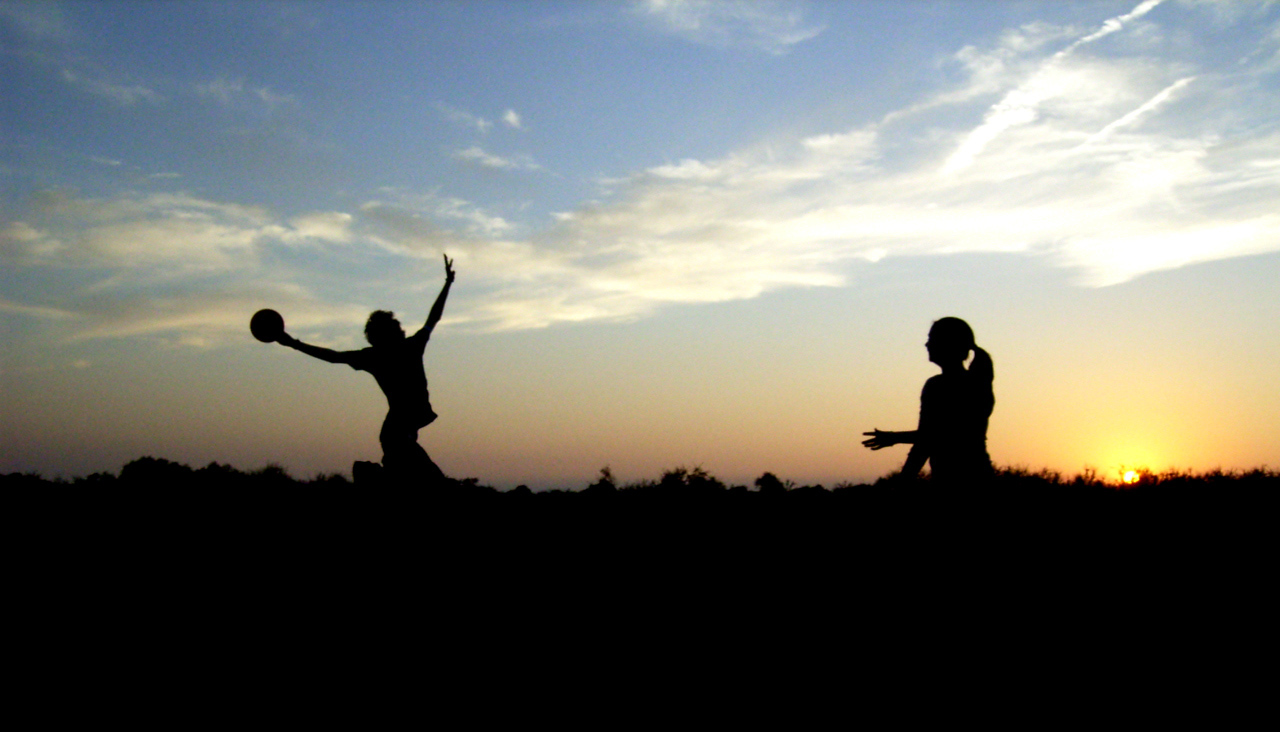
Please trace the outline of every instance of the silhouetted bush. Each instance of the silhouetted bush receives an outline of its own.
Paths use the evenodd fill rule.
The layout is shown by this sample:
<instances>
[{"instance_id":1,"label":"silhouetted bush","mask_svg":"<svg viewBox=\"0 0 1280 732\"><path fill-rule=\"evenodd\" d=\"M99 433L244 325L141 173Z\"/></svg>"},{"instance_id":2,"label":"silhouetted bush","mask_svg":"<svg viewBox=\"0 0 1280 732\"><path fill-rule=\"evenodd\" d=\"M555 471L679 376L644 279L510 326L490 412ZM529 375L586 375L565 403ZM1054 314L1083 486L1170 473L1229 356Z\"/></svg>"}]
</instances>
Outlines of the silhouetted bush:
<instances>
[{"instance_id":1,"label":"silhouetted bush","mask_svg":"<svg viewBox=\"0 0 1280 732\"><path fill-rule=\"evenodd\" d=\"M606 466L600 469L600 476L598 480L584 489L584 493L596 495L599 494L612 494L618 490L610 468Z\"/></svg>"},{"instance_id":2,"label":"silhouetted bush","mask_svg":"<svg viewBox=\"0 0 1280 732\"><path fill-rule=\"evenodd\" d=\"M772 495L784 493L787 489L787 485L771 472L766 472L758 478L754 482L760 493L767 495Z\"/></svg>"},{"instance_id":3,"label":"silhouetted bush","mask_svg":"<svg viewBox=\"0 0 1280 732\"><path fill-rule=\"evenodd\" d=\"M159 459L148 456L130 462L122 468L119 481L129 488L176 488L191 487L194 482L195 472L188 466L163 459Z\"/></svg>"},{"instance_id":4,"label":"silhouetted bush","mask_svg":"<svg viewBox=\"0 0 1280 732\"><path fill-rule=\"evenodd\" d=\"M339 474L299 480L276 465L247 472L217 463L198 469L150 457L128 463L117 478L105 473L69 481L24 474L0 475L0 518L21 559L44 576L59 578L78 568L114 583L122 571L160 592L182 577L202 585L232 587L241 594L286 593L299 582L310 582L320 605L344 582L349 598L363 598L370 588L446 602L455 595L433 595L442 574L468 586L503 588L502 607L513 607L556 590L554 577L571 577L577 592L590 595L602 583L650 582L673 594L730 580L754 587L767 582L781 599L795 583L859 594L879 582L881 589L848 606L892 600L899 582L916 588L955 585L946 597L971 597L967 578L986 572L1008 577L1007 587L1019 587L1029 578L1109 576L1124 583L1201 571L1254 583L1270 569L1272 523L1280 473L1267 471L1154 474L1128 488L1088 475L1069 478L1047 471L1001 470L985 483L940 491L926 479L796 486L766 473L757 492L726 485L701 468L665 470L660 479L619 486L609 470L584 490L496 491L473 478L434 487L357 486Z\"/></svg>"},{"instance_id":5,"label":"silhouetted bush","mask_svg":"<svg viewBox=\"0 0 1280 732\"><path fill-rule=\"evenodd\" d=\"M634 524L652 526L672 521L715 521L765 531L770 522L821 522L831 531L885 531L877 525L931 516L941 522L999 529L1000 521L1056 523L1133 520L1156 526L1158 517L1180 512L1183 520L1244 521L1270 516L1271 503L1280 493L1280 472L1262 468L1247 471L1163 472L1142 471L1132 484L1104 480L1092 469L1068 478L1058 472L1017 466L999 469L988 481L942 490L927 480L887 476L871 484L840 482L830 490L821 485L796 486L768 471L755 480L756 492L740 486L729 487L700 467L665 470L657 481L641 480L621 487L607 465L595 481L581 491L530 491L526 485L501 494L473 477L433 487L384 485L358 486L342 474L324 474L298 480L277 464L246 472L215 462L198 469L150 455L125 464L117 477L106 472L68 481L18 473L0 476L4 497L10 501L59 496L73 508L79 499L107 511L182 511L270 516L300 511L328 512L345 503L373 512L360 520L410 522L423 511L444 517L460 511L479 511L506 518L518 532L536 524L544 534L558 527L573 532L588 524L621 530ZM344 521L336 514L322 521ZM393 519L380 512L397 511Z\"/></svg>"}]
</instances>

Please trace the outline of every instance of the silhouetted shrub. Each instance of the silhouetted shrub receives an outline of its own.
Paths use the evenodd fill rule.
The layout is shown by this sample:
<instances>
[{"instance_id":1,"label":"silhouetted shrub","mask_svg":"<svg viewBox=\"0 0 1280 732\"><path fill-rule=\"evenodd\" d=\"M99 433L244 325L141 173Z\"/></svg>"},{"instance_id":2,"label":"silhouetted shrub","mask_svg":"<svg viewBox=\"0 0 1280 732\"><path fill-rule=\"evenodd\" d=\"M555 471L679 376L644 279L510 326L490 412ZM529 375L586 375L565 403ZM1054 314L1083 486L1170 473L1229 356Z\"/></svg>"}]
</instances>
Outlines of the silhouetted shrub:
<instances>
[{"instance_id":1,"label":"silhouetted shrub","mask_svg":"<svg viewBox=\"0 0 1280 732\"><path fill-rule=\"evenodd\" d=\"M114 488L118 481L118 477L110 473L95 472L87 476L75 478L72 484L78 487L83 487L99 489Z\"/></svg>"},{"instance_id":2,"label":"silhouetted shrub","mask_svg":"<svg viewBox=\"0 0 1280 732\"><path fill-rule=\"evenodd\" d=\"M584 493L593 494L610 494L617 491L617 487L610 468L606 466L600 469L600 476L598 480L584 489Z\"/></svg>"},{"instance_id":3,"label":"silhouetted shrub","mask_svg":"<svg viewBox=\"0 0 1280 732\"><path fill-rule=\"evenodd\" d=\"M754 482L760 493L767 495L774 495L786 492L787 486L777 476L770 472L766 472L758 478Z\"/></svg>"},{"instance_id":4,"label":"silhouetted shrub","mask_svg":"<svg viewBox=\"0 0 1280 732\"><path fill-rule=\"evenodd\" d=\"M881 531L880 525L932 515L933 526L999 527L1008 519L1011 527L1113 521L1118 525L1138 520L1157 527L1211 521L1222 526L1266 519L1280 487L1280 472L1262 468L1246 471L1147 471L1132 485L1103 480L1094 469L1068 479L1056 471L1015 466L998 469L989 479L960 486L937 486L928 476L907 480L892 475L870 484L837 483L831 491L820 485L796 486L768 471L755 480L758 493L741 486L728 487L701 467L666 469L657 481L643 480L620 487L610 468L602 468L596 481L580 491L551 490L534 493L525 484L501 494L472 477L435 486L375 484L360 486L341 474L320 474L309 480L297 480L277 464L246 472L215 462L197 470L175 462L148 456L127 463L118 477L103 472L70 481L17 473L0 476L0 484L9 498L49 496L83 506L87 516L97 510L163 513L169 522L177 515L255 515L284 517L300 510L327 511L324 496L337 491L369 512L362 520L374 524L391 520L409 522L422 515L456 517L469 510L478 522L504 516L518 532L535 527L544 536L561 529L574 532L589 524L606 535L680 519L689 532L702 522L742 526L741 531L772 531L781 521L794 528L821 522L825 531ZM324 521L346 520L334 514Z\"/></svg>"},{"instance_id":5,"label":"silhouetted shrub","mask_svg":"<svg viewBox=\"0 0 1280 732\"><path fill-rule=\"evenodd\" d=\"M206 466L196 471L200 484L208 486L215 486L220 485L225 487L235 485L240 485L244 482L245 474L228 465L224 465L216 462L211 462Z\"/></svg>"},{"instance_id":6,"label":"silhouetted shrub","mask_svg":"<svg viewBox=\"0 0 1280 732\"><path fill-rule=\"evenodd\" d=\"M194 471L188 466L166 460L146 456L130 462L123 467L119 478L120 482L132 488L146 488L150 489L190 487L194 482Z\"/></svg>"},{"instance_id":7,"label":"silhouetted shrub","mask_svg":"<svg viewBox=\"0 0 1280 732\"><path fill-rule=\"evenodd\" d=\"M49 480L36 473L11 473L0 476L0 481L6 489L17 491L23 491L48 487L64 483L64 481Z\"/></svg>"},{"instance_id":8,"label":"silhouetted shrub","mask_svg":"<svg viewBox=\"0 0 1280 732\"><path fill-rule=\"evenodd\" d=\"M353 483L344 475L340 473L330 473L328 474L319 474L307 483L309 486L318 488L335 489L345 489L353 487Z\"/></svg>"},{"instance_id":9,"label":"silhouetted shrub","mask_svg":"<svg viewBox=\"0 0 1280 732\"><path fill-rule=\"evenodd\" d=\"M249 473L249 484L256 488L284 488L297 485L296 481L291 477L283 467L277 464L271 464Z\"/></svg>"},{"instance_id":10,"label":"silhouetted shrub","mask_svg":"<svg viewBox=\"0 0 1280 732\"><path fill-rule=\"evenodd\" d=\"M677 498L683 497L690 498L711 496L725 491L726 487L722 482L710 475L701 467L689 469L682 466L664 472L661 478L652 490L661 495Z\"/></svg>"},{"instance_id":11,"label":"silhouetted shrub","mask_svg":"<svg viewBox=\"0 0 1280 732\"><path fill-rule=\"evenodd\" d=\"M829 493L823 485L812 485L802 486L791 489L791 493L799 497L810 497L824 495Z\"/></svg>"}]
</instances>

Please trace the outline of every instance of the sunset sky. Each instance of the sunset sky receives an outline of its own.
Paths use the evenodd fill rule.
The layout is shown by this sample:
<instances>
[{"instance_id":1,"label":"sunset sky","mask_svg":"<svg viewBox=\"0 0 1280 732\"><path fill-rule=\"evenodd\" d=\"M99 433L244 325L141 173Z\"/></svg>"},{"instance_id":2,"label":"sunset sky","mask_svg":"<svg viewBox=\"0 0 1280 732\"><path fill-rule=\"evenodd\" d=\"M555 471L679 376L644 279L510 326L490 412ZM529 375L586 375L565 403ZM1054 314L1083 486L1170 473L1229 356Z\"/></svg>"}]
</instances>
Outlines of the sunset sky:
<instances>
[{"instance_id":1,"label":"sunset sky","mask_svg":"<svg viewBox=\"0 0 1280 732\"><path fill-rule=\"evenodd\" d=\"M748 483L767 470L802 484L868 481L899 468L908 448L862 449L862 431L914 429L922 383L937 372L922 347L932 320L964 317L994 360L996 401L987 442L996 464L1118 475L1120 466L1203 470L1280 464L1280 5L1200 0L1104 2L182 2L0 2L0 469L67 477L111 470L145 454L200 466L215 460L248 470L275 462L304 477L380 458L377 434L387 405L371 376L251 339L247 321L258 308L278 309L295 337L337 349L363 348L362 323L372 309L393 309L412 330L422 322L443 281L442 252L456 259L457 283L424 359L438 421L421 432L422 444L446 473L496 486L584 487L605 464L623 481L658 477L664 468L700 466L726 481Z\"/></svg>"}]
</instances>

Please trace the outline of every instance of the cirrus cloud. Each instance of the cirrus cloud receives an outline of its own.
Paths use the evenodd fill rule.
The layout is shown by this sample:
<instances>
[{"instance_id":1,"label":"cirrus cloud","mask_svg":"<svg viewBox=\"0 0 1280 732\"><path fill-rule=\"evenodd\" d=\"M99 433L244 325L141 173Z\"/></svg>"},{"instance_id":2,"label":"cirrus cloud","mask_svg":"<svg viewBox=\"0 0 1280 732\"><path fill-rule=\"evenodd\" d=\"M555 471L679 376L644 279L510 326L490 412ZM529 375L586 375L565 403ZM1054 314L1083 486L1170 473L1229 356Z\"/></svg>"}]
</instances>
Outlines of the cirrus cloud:
<instances>
[{"instance_id":1,"label":"cirrus cloud","mask_svg":"<svg viewBox=\"0 0 1280 732\"><path fill-rule=\"evenodd\" d=\"M477 145L468 148L455 151L453 155L457 159L476 164L486 168L501 170L536 170L541 167L527 155L519 155L511 157L504 157L492 154Z\"/></svg>"},{"instance_id":2,"label":"cirrus cloud","mask_svg":"<svg viewBox=\"0 0 1280 732\"><path fill-rule=\"evenodd\" d=\"M1275 23L1253 28L1250 43L1230 64L1196 56L1187 44L1124 44L1137 19L1160 31L1156 2L1146 2L1095 27L1072 31L1035 23L997 36L988 47L965 46L950 61L962 77L871 123L738 150L718 158L685 158L603 182L599 199L556 214L550 227L532 233L486 208L436 189L424 193L387 187L351 212L321 211L286 217L255 207L178 194L125 195L95 200L48 193L31 214L0 227L0 254L23 267L86 265L184 278L234 270L262 276L272 265L260 257L265 245L331 248L351 262L386 261L417 268L449 251L473 285L450 305L449 322L477 329L518 329L594 320L632 320L672 304L735 301L782 288L840 286L883 259L1000 251L1071 269L1083 286L1111 286L1145 274L1207 261L1280 250L1280 218L1272 212L1280 191L1280 139L1271 120L1280 37ZM512 163L477 146L458 152L459 158L498 169ZM105 314L96 335L148 332L145 317L116 328ZM309 291L319 276L297 266L275 278ZM160 307L155 323L187 322ZM63 302L13 304L75 311ZM222 320L201 324L207 335Z\"/></svg>"},{"instance_id":3,"label":"cirrus cloud","mask_svg":"<svg viewBox=\"0 0 1280 732\"><path fill-rule=\"evenodd\" d=\"M744 47L779 55L787 53L792 46L813 38L823 31L825 27L806 23L802 9L794 3L771 2L767 0L643 0L634 5L634 11L662 30L695 43L719 47Z\"/></svg>"}]
</instances>

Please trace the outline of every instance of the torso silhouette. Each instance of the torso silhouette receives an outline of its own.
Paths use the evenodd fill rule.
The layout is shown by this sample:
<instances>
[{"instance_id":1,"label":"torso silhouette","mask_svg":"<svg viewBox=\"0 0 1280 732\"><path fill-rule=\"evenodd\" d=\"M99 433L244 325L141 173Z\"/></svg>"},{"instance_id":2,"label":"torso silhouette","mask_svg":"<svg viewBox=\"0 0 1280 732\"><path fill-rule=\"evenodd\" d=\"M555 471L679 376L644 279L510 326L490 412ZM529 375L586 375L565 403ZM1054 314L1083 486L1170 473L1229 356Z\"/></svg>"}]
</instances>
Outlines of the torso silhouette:
<instances>
[{"instance_id":1,"label":"torso silhouette","mask_svg":"<svg viewBox=\"0 0 1280 732\"><path fill-rule=\"evenodd\" d=\"M437 416L430 404L423 359L428 334L425 329L397 343L366 348L350 353L347 362L354 369L368 372L374 377L387 399L389 408L388 420L416 430L431 423Z\"/></svg>"},{"instance_id":2,"label":"torso silhouette","mask_svg":"<svg viewBox=\"0 0 1280 732\"><path fill-rule=\"evenodd\" d=\"M990 379L967 370L937 375L927 380L922 391L920 415L916 441L912 451L928 458L932 474L936 480L954 480L980 476L992 468L986 448L986 433L994 402Z\"/></svg>"}]
</instances>

